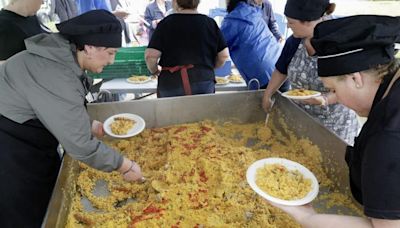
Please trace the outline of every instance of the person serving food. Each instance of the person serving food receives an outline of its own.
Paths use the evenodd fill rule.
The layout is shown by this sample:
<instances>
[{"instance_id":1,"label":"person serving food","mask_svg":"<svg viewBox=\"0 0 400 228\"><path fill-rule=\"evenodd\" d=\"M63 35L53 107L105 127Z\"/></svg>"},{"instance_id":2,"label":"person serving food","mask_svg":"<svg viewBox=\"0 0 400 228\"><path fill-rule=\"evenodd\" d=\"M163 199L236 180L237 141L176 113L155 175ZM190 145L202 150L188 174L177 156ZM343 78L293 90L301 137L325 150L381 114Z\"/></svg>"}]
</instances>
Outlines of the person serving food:
<instances>
[{"instance_id":1,"label":"person serving food","mask_svg":"<svg viewBox=\"0 0 400 228\"><path fill-rule=\"evenodd\" d=\"M15 55L0 66L0 200L0 227L40 227L57 177L61 162L57 149L59 143L63 146L66 152L72 157L87 164L92 167L106 172L119 171L127 181L134 181L143 178L139 165L107 146L92 135L90 120L85 107L85 97L92 83L85 73L86 69L92 72L100 73L106 65L113 63L117 50L121 45L121 25L114 15L104 10L93 10L57 25L60 33L52 34L40 34L25 40L26 50Z\"/></svg>"},{"instance_id":2,"label":"person serving food","mask_svg":"<svg viewBox=\"0 0 400 228\"><path fill-rule=\"evenodd\" d=\"M359 128L358 120L356 115L353 111L342 105L337 103L334 96L328 92L318 77L317 59L314 55L314 51L310 43L315 26L324 21L331 19L331 15L335 8L335 4L327 0L288 0L286 4L284 13L287 18L288 26L293 30L293 36L289 37L275 66L276 67L269 82L264 94L262 105L265 111L269 112L273 103L271 97L281 86L288 79L293 89L302 89L318 91L322 93L322 96L312 98L295 103L323 125L352 146L354 137L357 135Z\"/></svg>"},{"instance_id":3,"label":"person serving food","mask_svg":"<svg viewBox=\"0 0 400 228\"><path fill-rule=\"evenodd\" d=\"M318 74L324 84L340 103L354 110L361 116L368 118L355 142L354 147L348 146L345 159L348 165L351 192L355 199L363 205L365 217L320 214L316 213L310 205L294 207L275 205L289 214L304 227L375 227L396 228L400 227L400 99L400 60L395 58L395 49L399 48L400 36L400 17L365 15L363 16L355 16L323 22L316 26L311 43L318 56Z\"/></svg>"}]
</instances>

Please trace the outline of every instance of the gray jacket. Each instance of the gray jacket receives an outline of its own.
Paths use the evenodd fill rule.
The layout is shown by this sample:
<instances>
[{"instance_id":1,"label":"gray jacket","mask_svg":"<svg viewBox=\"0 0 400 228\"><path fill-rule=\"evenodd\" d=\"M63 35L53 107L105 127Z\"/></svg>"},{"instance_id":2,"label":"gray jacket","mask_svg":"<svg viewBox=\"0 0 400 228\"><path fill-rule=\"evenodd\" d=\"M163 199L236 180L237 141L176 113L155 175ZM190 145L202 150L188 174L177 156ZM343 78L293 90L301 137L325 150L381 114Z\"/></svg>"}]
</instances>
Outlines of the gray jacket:
<instances>
[{"instance_id":1,"label":"gray jacket","mask_svg":"<svg viewBox=\"0 0 400 228\"><path fill-rule=\"evenodd\" d=\"M91 135L91 123L84 104L88 89L84 82L88 81L86 75L79 66L75 57L75 46L71 44L59 34L41 34L25 40L26 50L15 55L0 66L0 115L19 123L23 123L31 119L39 119L42 123L56 138L70 156L100 170L107 171L113 171L120 167L123 159L121 155Z\"/></svg>"},{"instance_id":2,"label":"gray jacket","mask_svg":"<svg viewBox=\"0 0 400 228\"><path fill-rule=\"evenodd\" d=\"M55 4L55 10L54 12L58 15L61 22L65 21L77 16L78 15L78 11L76 1L74 0L53 0Z\"/></svg>"}]
</instances>

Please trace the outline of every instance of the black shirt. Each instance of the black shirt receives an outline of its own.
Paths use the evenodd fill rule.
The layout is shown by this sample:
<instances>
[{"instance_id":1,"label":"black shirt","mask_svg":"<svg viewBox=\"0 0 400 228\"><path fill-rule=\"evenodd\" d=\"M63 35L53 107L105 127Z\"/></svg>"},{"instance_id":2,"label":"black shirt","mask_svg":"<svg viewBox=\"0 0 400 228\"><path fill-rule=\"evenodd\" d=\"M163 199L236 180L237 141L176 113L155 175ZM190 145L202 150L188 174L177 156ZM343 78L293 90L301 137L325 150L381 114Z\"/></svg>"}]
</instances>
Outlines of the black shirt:
<instances>
[{"instance_id":1,"label":"black shirt","mask_svg":"<svg viewBox=\"0 0 400 228\"><path fill-rule=\"evenodd\" d=\"M163 67L171 67L181 65L193 64L195 67L188 70L190 82L214 80L214 73L215 61L218 53L227 47L227 46L222 34L215 21L207 16L199 14L172 14L161 21L158 25L147 47L156 49L163 53L158 64ZM166 71L162 71L159 78L159 86L175 88L174 87L182 84L179 72L172 74Z\"/></svg>"},{"instance_id":2,"label":"black shirt","mask_svg":"<svg viewBox=\"0 0 400 228\"><path fill-rule=\"evenodd\" d=\"M8 10L2 9L0 12L0 60L5 60L17 53L26 49L24 41L27 38L38 34L44 32L42 29L36 16L25 17Z\"/></svg>"},{"instance_id":3,"label":"black shirt","mask_svg":"<svg viewBox=\"0 0 400 228\"><path fill-rule=\"evenodd\" d=\"M364 212L366 216L381 219L400 219L400 104L400 79L394 84L387 97L381 99L387 88L392 77L385 79L377 92L367 121L361 130L360 135L356 138L354 148L348 147L346 155L346 160L349 166L350 172L350 184L353 195L358 202L364 205Z\"/></svg>"},{"instance_id":4,"label":"black shirt","mask_svg":"<svg viewBox=\"0 0 400 228\"><path fill-rule=\"evenodd\" d=\"M276 69L281 73L285 75L287 75L288 68L291 61L294 56L295 55L302 40L301 38L296 38L292 36L290 36L286 41L280 56L275 65Z\"/></svg>"}]
</instances>

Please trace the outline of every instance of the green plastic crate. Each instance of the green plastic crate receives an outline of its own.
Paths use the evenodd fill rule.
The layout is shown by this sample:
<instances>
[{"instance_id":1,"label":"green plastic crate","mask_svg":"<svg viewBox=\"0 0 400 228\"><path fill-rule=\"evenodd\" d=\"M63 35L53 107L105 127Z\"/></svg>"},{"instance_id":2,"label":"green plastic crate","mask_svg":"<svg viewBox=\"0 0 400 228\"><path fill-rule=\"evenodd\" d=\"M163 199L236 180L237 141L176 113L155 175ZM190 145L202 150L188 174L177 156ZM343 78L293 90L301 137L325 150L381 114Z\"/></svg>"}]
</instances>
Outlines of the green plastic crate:
<instances>
[{"instance_id":1,"label":"green plastic crate","mask_svg":"<svg viewBox=\"0 0 400 228\"><path fill-rule=\"evenodd\" d=\"M146 48L145 46L143 47L136 47L120 48L116 54L115 60L113 64L105 67L102 73L97 74L93 73L89 73L87 74L93 78L111 79L114 78L127 78L133 75L151 75L147 68L144 57L144 53Z\"/></svg>"},{"instance_id":2,"label":"green plastic crate","mask_svg":"<svg viewBox=\"0 0 400 228\"><path fill-rule=\"evenodd\" d=\"M115 59L116 60L143 60L144 62L144 55L145 49L148 47L144 46L142 47L136 47L120 48L117 53Z\"/></svg>"}]
</instances>

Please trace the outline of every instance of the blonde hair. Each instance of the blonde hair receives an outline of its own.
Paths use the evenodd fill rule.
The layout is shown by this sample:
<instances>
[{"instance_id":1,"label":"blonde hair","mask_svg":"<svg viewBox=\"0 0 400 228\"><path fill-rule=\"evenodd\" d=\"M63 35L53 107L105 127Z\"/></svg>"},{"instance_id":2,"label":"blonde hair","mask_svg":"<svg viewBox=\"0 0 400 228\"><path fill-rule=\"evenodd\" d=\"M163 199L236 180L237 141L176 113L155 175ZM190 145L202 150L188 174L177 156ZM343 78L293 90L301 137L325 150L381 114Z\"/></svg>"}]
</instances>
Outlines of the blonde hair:
<instances>
[{"instance_id":1,"label":"blonde hair","mask_svg":"<svg viewBox=\"0 0 400 228\"><path fill-rule=\"evenodd\" d=\"M390 62L391 63L386 64L378 65L369 69L360 72L362 73L370 75L376 77L376 78L381 80L387 77L393 76L395 74L400 70L400 59L395 59ZM339 80L343 80L350 74L345 74L347 75L338 75L337 78Z\"/></svg>"},{"instance_id":2,"label":"blonde hair","mask_svg":"<svg viewBox=\"0 0 400 228\"><path fill-rule=\"evenodd\" d=\"M400 70L400 59L395 59L390 62L390 63L382 65L378 65L370 69L363 71L365 73L370 74L375 76L379 79L384 79L382 78L392 76L397 73L398 70Z\"/></svg>"}]
</instances>

